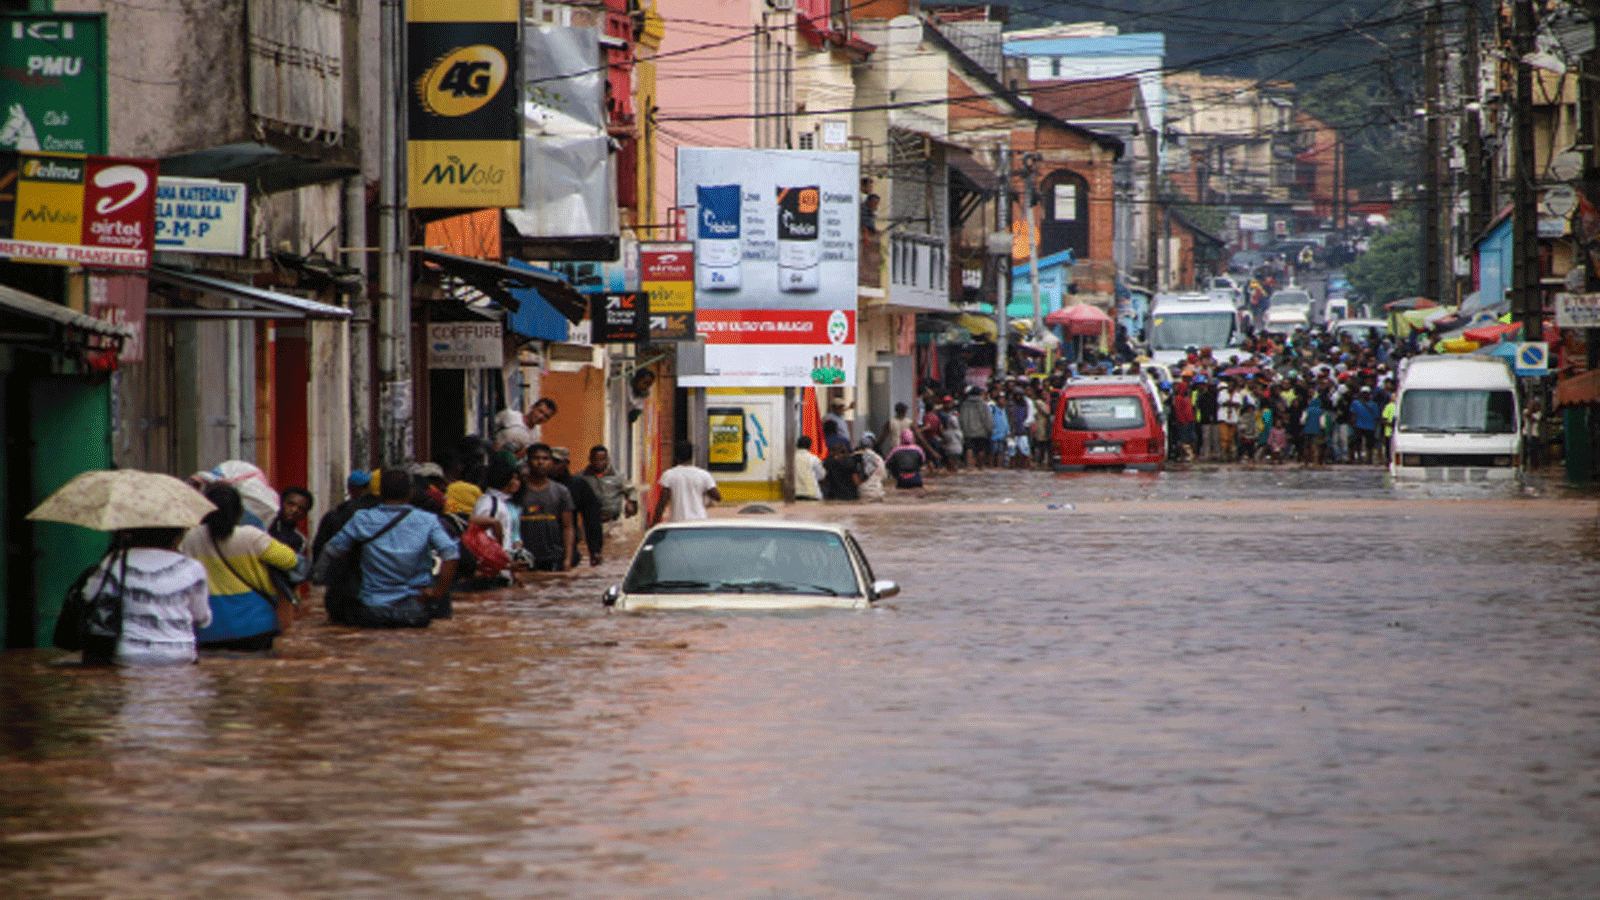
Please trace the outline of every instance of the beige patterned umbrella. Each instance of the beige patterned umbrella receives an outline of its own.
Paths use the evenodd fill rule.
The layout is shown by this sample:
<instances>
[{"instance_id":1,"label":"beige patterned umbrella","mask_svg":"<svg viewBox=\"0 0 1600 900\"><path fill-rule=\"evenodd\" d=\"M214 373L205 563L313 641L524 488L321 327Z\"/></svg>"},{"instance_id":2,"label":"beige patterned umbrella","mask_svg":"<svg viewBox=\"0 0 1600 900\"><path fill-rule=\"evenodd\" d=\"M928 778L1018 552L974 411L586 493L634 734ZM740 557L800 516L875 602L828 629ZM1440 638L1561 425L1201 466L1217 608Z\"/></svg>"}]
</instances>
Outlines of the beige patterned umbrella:
<instances>
[{"instance_id":1,"label":"beige patterned umbrella","mask_svg":"<svg viewBox=\"0 0 1600 900\"><path fill-rule=\"evenodd\" d=\"M130 469L89 471L77 476L56 491L26 516L28 520L60 522L108 532L131 528L192 527L216 507L186 482L169 475Z\"/></svg>"}]
</instances>

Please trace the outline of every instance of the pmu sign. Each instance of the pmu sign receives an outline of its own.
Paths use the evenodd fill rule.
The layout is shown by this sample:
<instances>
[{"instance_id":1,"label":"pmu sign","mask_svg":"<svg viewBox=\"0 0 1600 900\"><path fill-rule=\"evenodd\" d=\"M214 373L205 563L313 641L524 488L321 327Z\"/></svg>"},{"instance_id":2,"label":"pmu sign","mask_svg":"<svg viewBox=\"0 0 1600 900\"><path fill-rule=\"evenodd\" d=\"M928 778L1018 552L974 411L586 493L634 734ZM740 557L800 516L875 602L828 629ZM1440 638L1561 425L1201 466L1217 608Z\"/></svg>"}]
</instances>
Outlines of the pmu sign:
<instances>
[{"instance_id":1,"label":"pmu sign","mask_svg":"<svg viewBox=\"0 0 1600 900\"><path fill-rule=\"evenodd\" d=\"M105 80L106 76L104 15L98 14L21 14L0 16L0 149L27 152L39 151L84 154L105 153L106 146Z\"/></svg>"}]
</instances>

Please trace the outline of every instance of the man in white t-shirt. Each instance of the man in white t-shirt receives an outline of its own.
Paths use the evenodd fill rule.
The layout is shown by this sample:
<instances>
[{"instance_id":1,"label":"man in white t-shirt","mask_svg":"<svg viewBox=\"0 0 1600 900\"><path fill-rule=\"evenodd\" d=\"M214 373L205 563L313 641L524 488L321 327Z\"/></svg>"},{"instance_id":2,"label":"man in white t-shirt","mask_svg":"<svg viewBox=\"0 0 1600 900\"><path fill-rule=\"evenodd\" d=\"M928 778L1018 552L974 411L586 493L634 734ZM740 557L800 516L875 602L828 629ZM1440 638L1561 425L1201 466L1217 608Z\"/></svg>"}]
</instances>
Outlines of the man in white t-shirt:
<instances>
[{"instance_id":1,"label":"man in white t-shirt","mask_svg":"<svg viewBox=\"0 0 1600 900\"><path fill-rule=\"evenodd\" d=\"M674 446L674 466L661 475L658 484L661 490L649 523L653 525L664 521L675 522L706 519L705 498L720 502L722 497L713 477L708 471L693 465L694 446L691 442L679 441Z\"/></svg>"},{"instance_id":2,"label":"man in white t-shirt","mask_svg":"<svg viewBox=\"0 0 1600 900\"><path fill-rule=\"evenodd\" d=\"M1238 424L1242 405L1240 392L1236 390L1231 379L1223 378L1222 389L1218 394L1219 448L1222 460L1229 462L1235 461L1236 453Z\"/></svg>"}]
</instances>

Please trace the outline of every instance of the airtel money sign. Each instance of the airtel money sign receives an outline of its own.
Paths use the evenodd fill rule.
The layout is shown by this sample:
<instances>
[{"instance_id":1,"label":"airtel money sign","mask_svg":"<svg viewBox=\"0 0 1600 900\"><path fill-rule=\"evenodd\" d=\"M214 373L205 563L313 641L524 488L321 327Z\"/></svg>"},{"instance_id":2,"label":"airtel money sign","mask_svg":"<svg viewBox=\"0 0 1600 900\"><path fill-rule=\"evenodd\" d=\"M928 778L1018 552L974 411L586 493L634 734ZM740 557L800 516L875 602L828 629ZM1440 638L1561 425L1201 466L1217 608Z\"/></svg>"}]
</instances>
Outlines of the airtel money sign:
<instances>
[{"instance_id":1,"label":"airtel money sign","mask_svg":"<svg viewBox=\"0 0 1600 900\"><path fill-rule=\"evenodd\" d=\"M89 156L0 152L0 256L17 260L110 269L144 269L149 267L154 237L155 198L158 162L150 160Z\"/></svg>"},{"instance_id":2,"label":"airtel money sign","mask_svg":"<svg viewBox=\"0 0 1600 900\"><path fill-rule=\"evenodd\" d=\"M521 202L521 119L519 99L519 7L515 0L486 0L469 4L444 0L412 0L408 5L408 193L412 207L447 208L517 207Z\"/></svg>"}]
</instances>

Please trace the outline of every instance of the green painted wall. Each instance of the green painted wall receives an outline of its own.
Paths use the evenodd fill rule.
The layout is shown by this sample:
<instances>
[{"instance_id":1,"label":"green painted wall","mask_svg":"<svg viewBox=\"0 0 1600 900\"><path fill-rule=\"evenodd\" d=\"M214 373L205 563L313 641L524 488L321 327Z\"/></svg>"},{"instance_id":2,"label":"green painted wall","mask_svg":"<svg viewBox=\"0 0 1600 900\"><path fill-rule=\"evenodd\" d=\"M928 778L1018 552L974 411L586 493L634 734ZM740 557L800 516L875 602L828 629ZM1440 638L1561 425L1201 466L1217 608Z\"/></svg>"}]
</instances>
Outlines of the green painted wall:
<instances>
[{"instance_id":1,"label":"green painted wall","mask_svg":"<svg viewBox=\"0 0 1600 900\"><path fill-rule=\"evenodd\" d=\"M80 472L108 468L112 463L110 436L110 384L91 384L81 377L45 376L31 379L29 392L32 451L32 496L29 509ZM95 563L105 552L110 536L79 527L54 523L33 523L35 551L34 579L36 619L34 637L35 646L50 647L55 621L67 589L83 569Z\"/></svg>"}]
</instances>

